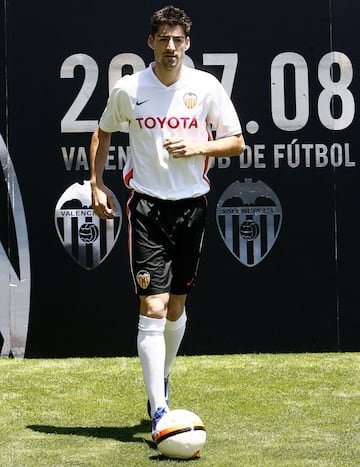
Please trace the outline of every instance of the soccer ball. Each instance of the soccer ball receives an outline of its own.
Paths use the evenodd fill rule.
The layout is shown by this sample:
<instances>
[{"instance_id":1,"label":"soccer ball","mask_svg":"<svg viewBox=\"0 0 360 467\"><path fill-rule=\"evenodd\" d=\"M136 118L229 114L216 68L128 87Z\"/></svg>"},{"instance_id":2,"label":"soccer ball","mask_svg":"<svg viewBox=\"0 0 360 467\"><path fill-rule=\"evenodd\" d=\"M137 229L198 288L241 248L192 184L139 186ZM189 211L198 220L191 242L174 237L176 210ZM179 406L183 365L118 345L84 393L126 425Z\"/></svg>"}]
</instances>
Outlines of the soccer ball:
<instances>
[{"instance_id":1,"label":"soccer ball","mask_svg":"<svg viewBox=\"0 0 360 467\"><path fill-rule=\"evenodd\" d=\"M206 441L206 433L204 424L198 415L188 410L182 409L176 409L168 412L161 418L157 424L154 439L160 452L165 456L170 458L189 459L198 456Z\"/></svg>"}]
</instances>

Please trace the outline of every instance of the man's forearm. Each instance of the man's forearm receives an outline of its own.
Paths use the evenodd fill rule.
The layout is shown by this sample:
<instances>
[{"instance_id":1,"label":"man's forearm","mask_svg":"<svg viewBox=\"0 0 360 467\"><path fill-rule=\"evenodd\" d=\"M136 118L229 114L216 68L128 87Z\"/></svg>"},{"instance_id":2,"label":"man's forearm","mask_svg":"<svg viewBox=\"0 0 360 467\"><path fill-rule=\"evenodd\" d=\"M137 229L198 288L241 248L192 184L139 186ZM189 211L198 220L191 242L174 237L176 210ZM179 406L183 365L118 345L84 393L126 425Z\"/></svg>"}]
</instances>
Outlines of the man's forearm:
<instances>
[{"instance_id":1,"label":"man's forearm","mask_svg":"<svg viewBox=\"0 0 360 467\"><path fill-rule=\"evenodd\" d=\"M240 155L245 149L245 144L242 135L233 136L222 138L204 143L204 155L208 155L214 157L228 157Z\"/></svg>"},{"instance_id":2,"label":"man's forearm","mask_svg":"<svg viewBox=\"0 0 360 467\"><path fill-rule=\"evenodd\" d=\"M92 136L90 146L90 167L91 179L92 183L96 183L97 179L102 179L104 169L108 155L111 137L111 133L107 133L103 131L98 127L97 127Z\"/></svg>"}]
</instances>

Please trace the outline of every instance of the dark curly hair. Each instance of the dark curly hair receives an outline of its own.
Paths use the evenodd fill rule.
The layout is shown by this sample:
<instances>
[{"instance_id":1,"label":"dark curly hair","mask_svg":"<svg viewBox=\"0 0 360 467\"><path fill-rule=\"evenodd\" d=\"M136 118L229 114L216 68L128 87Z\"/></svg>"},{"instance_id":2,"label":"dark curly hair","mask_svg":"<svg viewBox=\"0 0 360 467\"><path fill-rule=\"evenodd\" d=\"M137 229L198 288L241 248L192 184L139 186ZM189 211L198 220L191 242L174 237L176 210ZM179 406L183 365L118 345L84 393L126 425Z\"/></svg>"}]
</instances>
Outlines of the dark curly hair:
<instances>
[{"instance_id":1,"label":"dark curly hair","mask_svg":"<svg viewBox=\"0 0 360 467\"><path fill-rule=\"evenodd\" d=\"M152 16L150 20L150 33L153 37L158 29L160 25L166 24L167 25L174 26L178 25L182 26L184 30L185 36L189 36L192 23L191 19L187 15L182 9L170 5L156 11Z\"/></svg>"}]
</instances>

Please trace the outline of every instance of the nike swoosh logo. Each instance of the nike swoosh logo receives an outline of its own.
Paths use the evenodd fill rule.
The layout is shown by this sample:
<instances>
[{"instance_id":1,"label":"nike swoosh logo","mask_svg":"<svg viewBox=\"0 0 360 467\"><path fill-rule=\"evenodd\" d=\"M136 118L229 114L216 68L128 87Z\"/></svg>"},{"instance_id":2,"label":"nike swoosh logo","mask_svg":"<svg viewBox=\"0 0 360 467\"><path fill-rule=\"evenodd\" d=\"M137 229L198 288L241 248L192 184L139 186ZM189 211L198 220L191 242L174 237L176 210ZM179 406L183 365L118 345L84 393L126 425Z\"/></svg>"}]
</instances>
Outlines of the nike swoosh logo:
<instances>
[{"instance_id":1,"label":"nike swoosh logo","mask_svg":"<svg viewBox=\"0 0 360 467\"><path fill-rule=\"evenodd\" d=\"M149 99L141 101L136 101L136 105L139 106L137 105L141 105L147 102L148 102Z\"/></svg>"}]
</instances>

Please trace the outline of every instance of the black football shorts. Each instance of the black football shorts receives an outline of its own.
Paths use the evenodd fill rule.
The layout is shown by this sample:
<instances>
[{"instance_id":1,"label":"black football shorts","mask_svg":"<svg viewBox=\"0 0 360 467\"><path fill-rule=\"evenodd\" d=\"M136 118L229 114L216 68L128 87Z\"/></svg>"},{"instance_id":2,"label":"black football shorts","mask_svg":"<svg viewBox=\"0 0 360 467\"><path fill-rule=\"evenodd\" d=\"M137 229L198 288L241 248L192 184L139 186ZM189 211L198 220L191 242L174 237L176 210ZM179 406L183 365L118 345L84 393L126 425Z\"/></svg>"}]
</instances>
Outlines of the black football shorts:
<instances>
[{"instance_id":1,"label":"black football shorts","mask_svg":"<svg viewBox=\"0 0 360 467\"><path fill-rule=\"evenodd\" d=\"M127 213L129 225L129 248L130 264L137 295L151 295L163 293L186 294L194 284L198 267L204 232L207 207L207 199L205 195L197 198L192 198L175 201L162 200L135 192L131 192L127 205Z\"/></svg>"}]
</instances>

